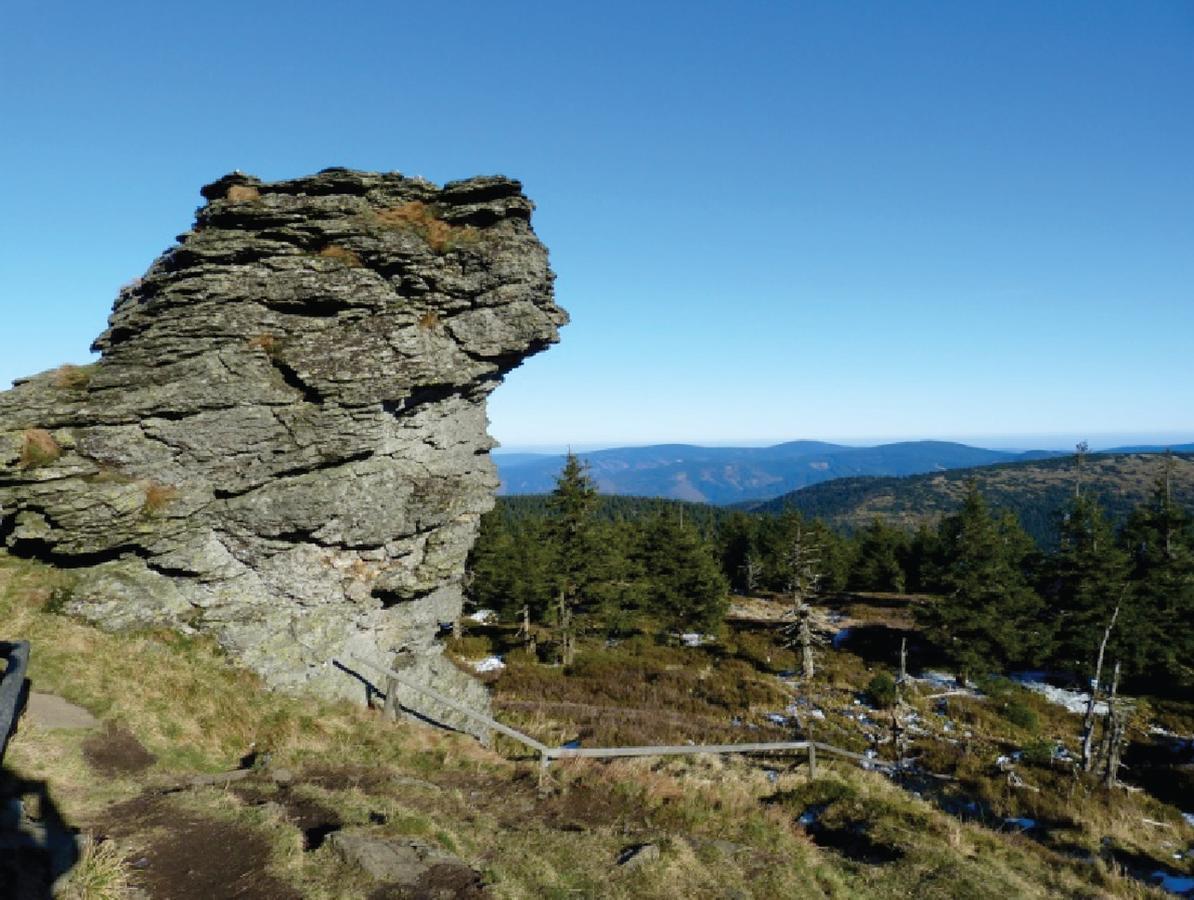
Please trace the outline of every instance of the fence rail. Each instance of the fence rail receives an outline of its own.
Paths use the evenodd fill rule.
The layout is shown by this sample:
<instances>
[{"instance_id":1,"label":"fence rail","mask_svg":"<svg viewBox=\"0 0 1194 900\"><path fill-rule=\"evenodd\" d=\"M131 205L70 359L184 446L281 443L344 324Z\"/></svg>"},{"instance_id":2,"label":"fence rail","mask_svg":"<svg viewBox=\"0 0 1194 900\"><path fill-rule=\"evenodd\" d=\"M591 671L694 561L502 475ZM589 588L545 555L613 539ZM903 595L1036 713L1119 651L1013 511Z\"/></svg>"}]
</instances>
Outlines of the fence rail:
<instances>
[{"instance_id":1,"label":"fence rail","mask_svg":"<svg viewBox=\"0 0 1194 900\"><path fill-rule=\"evenodd\" d=\"M545 774L552 760L570 758L604 758L737 753L806 752L811 776L816 777L817 751L853 761L872 768L891 769L894 765L828 744L811 740L701 745L667 745L601 748L550 747L533 738L389 668L349 655L349 659L378 673L386 678L385 711L392 716L397 713L395 685L400 684L419 692L474 721L523 744L539 755L541 779Z\"/></svg>"}]
</instances>

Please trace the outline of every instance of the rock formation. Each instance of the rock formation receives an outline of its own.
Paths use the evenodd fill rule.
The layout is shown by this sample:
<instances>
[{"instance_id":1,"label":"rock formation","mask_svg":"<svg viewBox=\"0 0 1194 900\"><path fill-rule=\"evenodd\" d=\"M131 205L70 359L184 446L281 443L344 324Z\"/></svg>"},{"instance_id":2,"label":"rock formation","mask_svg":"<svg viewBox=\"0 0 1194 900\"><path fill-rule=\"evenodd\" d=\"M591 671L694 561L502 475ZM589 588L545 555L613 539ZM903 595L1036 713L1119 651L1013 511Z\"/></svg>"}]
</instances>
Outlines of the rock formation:
<instances>
[{"instance_id":1,"label":"rock formation","mask_svg":"<svg viewBox=\"0 0 1194 900\"><path fill-rule=\"evenodd\" d=\"M459 615L465 558L497 486L484 402L506 372L555 341L567 315L554 302L547 252L530 228L531 204L516 181L490 176L436 186L419 178L331 169L307 178L270 183L235 172L206 187L195 225L138 280L120 291L94 365L59 369L23 381L0 397L0 543L15 555L51 561L78 574L63 609L110 630L163 626L213 634L227 651L276 687L364 697L362 685L330 664L348 654L405 668L437 688L484 705L484 690L440 657L436 630ZM404 705L426 708L417 698L403 695Z\"/></svg>"}]
</instances>

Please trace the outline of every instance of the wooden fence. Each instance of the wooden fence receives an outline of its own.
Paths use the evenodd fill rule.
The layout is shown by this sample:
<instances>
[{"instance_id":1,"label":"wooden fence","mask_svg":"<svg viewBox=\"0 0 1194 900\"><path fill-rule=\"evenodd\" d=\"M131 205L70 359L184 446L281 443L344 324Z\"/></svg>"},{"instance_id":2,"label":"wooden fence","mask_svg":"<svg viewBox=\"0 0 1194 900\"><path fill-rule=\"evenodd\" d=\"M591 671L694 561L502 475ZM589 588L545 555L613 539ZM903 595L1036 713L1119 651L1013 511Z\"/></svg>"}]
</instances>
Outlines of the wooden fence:
<instances>
[{"instance_id":1,"label":"wooden fence","mask_svg":"<svg viewBox=\"0 0 1194 900\"><path fill-rule=\"evenodd\" d=\"M513 739L539 755L541 780L545 777L551 760L571 758L603 758L677 755L778 752L807 754L811 777L816 777L817 757L818 752L850 760L871 768L892 769L893 764L873 759L826 743L808 740L773 742L690 745L666 745L604 748L551 747L404 675L355 656L349 656L351 660L380 674L385 682L385 713L392 718L397 714L396 688L399 684L421 693L477 723Z\"/></svg>"}]
</instances>

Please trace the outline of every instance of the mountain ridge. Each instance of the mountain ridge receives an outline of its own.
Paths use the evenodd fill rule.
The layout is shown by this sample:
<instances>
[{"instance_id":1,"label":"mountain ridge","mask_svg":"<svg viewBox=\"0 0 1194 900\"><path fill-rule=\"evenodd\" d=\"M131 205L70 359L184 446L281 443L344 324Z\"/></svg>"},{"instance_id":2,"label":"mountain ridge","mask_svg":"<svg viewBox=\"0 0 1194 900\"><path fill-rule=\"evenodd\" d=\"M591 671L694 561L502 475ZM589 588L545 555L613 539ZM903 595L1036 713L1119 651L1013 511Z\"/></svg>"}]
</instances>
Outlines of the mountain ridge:
<instances>
[{"instance_id":1,"label":"mountain ridge","mask_svg":"<svg viewBox=\"0 0 1194 900\"><path fill-rule=\"evenodd\" d=\"M606 449L576 454L587 464L600 492L614 495L651 496L723 505L752 501L762 501L835 478L872 475L881 476L905 475L1065 455L1059 451L1038 450L1018 451L994 450L945 441L904 441L867 447L856 447L811 440L796 440L765 447L709 447L687 444L666 444ZM497 453L492 454L501 476L500 495L540 494L552 491L564 454Z\"/></svg>"}]
</instances>

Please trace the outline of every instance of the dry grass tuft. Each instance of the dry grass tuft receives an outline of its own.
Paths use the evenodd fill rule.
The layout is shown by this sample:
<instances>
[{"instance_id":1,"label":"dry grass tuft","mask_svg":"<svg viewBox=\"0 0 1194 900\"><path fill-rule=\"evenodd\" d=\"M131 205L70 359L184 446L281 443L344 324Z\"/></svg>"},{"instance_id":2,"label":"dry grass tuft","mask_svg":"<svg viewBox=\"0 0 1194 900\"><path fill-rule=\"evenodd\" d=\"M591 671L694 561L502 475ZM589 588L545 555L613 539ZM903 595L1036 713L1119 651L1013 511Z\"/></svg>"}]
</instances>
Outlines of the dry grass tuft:
<instances>
[{"instance_id":1,"label":"dry grass tuft","mask_svg":"<svg viewBox=\"0 0 1194 900\"><path fill-rule=\"evenodd\" d=\"M334 244L330 244L319 250L319 256L338 261L350 268L359 268L363 266L362 261L357 253L350 249Z\"/></svg>"},{"instance_id":2,"label":"dry grass tuft","mask_svg":"<svg viewBox=\"0 0 1194 900\"><path fill-rule=\"evenodd\" d=\"M272 356L279 350L281 343L280 339L275 335L268 333L261 333L250 338L247 342L248 348L253 349L261 350L268 356Z\"/></svg>"},{"instance_id":3,"label":"dry grass tuft","mask_svg":"<svg viewBox=\"0 0 1194 900\"><path fill-rule=\"evenodd\" d=\"M232 185L228 190L225 196L225 199L232 202L245 202L259 200L261 196L259 191L256 187L249 185Z\"/></svg>"},{"instance_id":4,"label":"dry grass tuft","mask_svg":"<svg viewBox=\"0 0 1194 900\"><path fill-rule=\"evenodd\" d=\"M145 488L145 498L142 509L145 514L152 515L160 513L172 502L178 497L179 491L177 487L157 482L149 482Z\"/></svg>"},{"instance_id":5,"label":"dry grass tuft","mask_svg":"<svg viewBox=\"0 0 1194 900\"><path fill-rule=\"evenodd\" d=\"M21 468L31 469L50 465L62 455L62 449L51 433L45 429L35 428L24 431L22 437L22 446L19 464Z\"/></svg>"},{"instance_id":6,"label":"dry grass tuft","mask_svg":"<svg viewBox=\"0 0 1194 900\"><path fill-rule=\"evenodd\" d=\"M480 233L475 227L453 225L442 220L434 206L418 201L412 201L375 211L374 216L377 222L385 228L411 231L421 237L435 253L442 254L461 246L474 243L479 239Z\"/></svg>"},{"instance_id":7,"label":"dry grass tuft","mask_svg":"<svg viewBox=\"0 0 1194 900\"><path fill-rule=\"evenodd\" d=\"M131 869L121 850L111 841L89 841L85 846L82 856L61 888L54 895L62 900L125 900L134 896L130 883Z\"/></svg>"},{"instance_id":8,"label":"dry grass tuft","mask_svg":"<svg viewBox=\"0 0 1194 900\"><path fill-rule=\"evenodd\" d=\"M77 390L85 389L89 385L92 375L92 366L81 366L70 364L65 364L53 371L52 382L55 387L60 389Z\"/></svg>"},{"instance_id":9,"label":"dry grass tuft","mask_svg":"<svg viewBox=\"0 0 1194 900\"><path fill-rule=\"evenodd\" d=\"M427 311L420 316L417 323L420 328L426 331L434 330L440 323L440 318L437 312L433 311Z\"/></svg>"}]
</instances>

